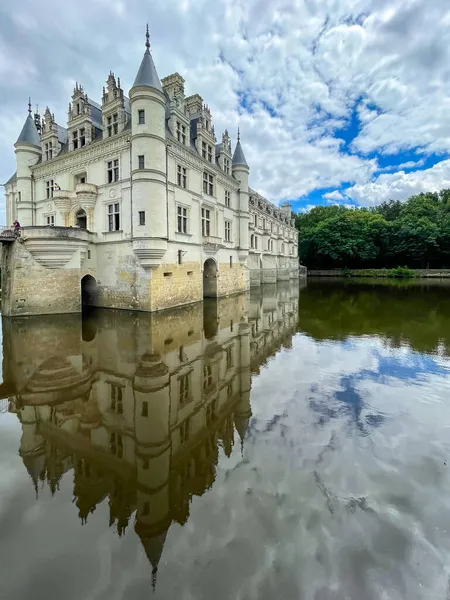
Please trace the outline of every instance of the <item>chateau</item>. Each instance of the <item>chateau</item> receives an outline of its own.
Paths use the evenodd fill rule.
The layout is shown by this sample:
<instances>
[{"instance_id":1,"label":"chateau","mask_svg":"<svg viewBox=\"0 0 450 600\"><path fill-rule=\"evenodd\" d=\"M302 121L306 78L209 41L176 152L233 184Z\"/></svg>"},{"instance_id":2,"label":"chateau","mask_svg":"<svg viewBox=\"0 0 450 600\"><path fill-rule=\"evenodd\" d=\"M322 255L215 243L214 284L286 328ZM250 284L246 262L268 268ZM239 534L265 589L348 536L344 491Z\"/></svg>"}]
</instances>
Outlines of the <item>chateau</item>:
<instances>
[{"instance_id":1,"label":"chateau","mask_svg":"<svg viewBox=\"0 0 450 600\"><path fill-rule=\"evenodd\" d=\"M8 225L17 219L21 227L19 239L2 235L2 311L5 316L80 312L83 304L151 312L198 301L205 297L218 297L245 291L250 287L298 277L298 241L290 205L274 206L249 187L249 169L238 134L234 151L227 129L217 140L210 110L198 94L185 97L183 77L176 73L159 80L150 50L148 27L145 52L128 97L124 93L119 78L110 72L98 105L77 82L69 105L67 127L57 124L53 113L47 108L43 117L30 111L15 145L17 171L6 184L6 212Z\"/></svg>"},{"instance_id":2,"label":"chateau","mask_svg":"<svg viewBox=\"0 0 450 600\"><path fill-rule=\"evenodd\" d=\"M186 306L166 315L101 310L91 322L77 314L3 320L3 345L9 349L4 358L3 377L0 394L6 410L17 415L22 429L19 454L35 488L37 501L47 498L49 488L57 503L62 480L74 488L72 510L87 527L82 532L86 546L98 531L92 528L91 519L99 519L106 531L109 525L120 536L127 530L134 529L136 546L142 543L154 580L169 528L176 523L184 525L189 518L192 497L201 495L214 485L219 455L246 451L243 446L252 413L250 402L252 377L266 361L283 347L289 348L297 330L299 283L293 281L260 287L249 294ZM52 509L42 508L41 519L48 519ZM23 520L27 533L32 536L32 524ZM66 533L64 520L57 525Z\"/></svg>"}]
</instances>

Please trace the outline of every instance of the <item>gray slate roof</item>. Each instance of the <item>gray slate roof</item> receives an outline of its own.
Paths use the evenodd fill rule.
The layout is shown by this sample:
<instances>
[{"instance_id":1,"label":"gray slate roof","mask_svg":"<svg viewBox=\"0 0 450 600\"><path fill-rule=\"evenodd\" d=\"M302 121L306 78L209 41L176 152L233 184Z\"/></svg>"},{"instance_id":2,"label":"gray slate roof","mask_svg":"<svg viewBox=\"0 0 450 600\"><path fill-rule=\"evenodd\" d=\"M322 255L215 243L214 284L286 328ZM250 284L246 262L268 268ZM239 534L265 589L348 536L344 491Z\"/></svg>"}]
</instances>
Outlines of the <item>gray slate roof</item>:
<instances>
[{"instance_id":1,"label":"gray slate roof","mask_svg":"<svg viewBox=\"0 0 450 600\"><path fill-rule=\"evenodd\" d=\"M41 145L40 137L33 119L30 113L28 115L25 122L21 132L16 142L16 143L20 143L29 144L35 146L40 147Z\"/></svg>"},{"instance_id":2,"label":"gray slate roof","mask_svg":"<svg viewBox=\"0 0 450 600\"><path fill-rule=\"evenodd\" d=\"M7 185L12 183L17 180L17 172L15 172L8 180L5 185Z\"/></svg>"},{"instance_id":3,"label":"gray slate roof","mask_svg":"<svg viewBox=\"0 0 450 600\"><path fill-rule=\"evenodd\" d=\"M234 152L232 161L233 165L243 165L248 166L241 146L240 141L238 141Z\"/></svg>"},{"instance_id":4,"label":"gray slate roof","mask_svg":"<svg viewBox=\"0 0 450 600\"><path fill-rule=\"evenodd\" d=\"M145 86L152 87L162 92L162 88L161 83L154 64L152 57L148 48L145 52L139 69L134 82L133 87L140 86Z\"/></svg>"}]
</instances>

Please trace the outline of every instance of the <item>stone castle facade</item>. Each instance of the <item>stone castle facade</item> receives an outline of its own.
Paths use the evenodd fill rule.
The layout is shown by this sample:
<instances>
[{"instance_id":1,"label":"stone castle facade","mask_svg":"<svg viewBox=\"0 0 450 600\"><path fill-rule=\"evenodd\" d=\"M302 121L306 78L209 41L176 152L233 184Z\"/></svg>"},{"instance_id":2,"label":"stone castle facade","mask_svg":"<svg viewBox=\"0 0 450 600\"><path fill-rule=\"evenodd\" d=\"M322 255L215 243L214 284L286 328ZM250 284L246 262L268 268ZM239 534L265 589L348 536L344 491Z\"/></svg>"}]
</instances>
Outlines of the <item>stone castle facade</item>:
<instances>
[{"instance_id":1,"label":"stone castle facade","mask_svg":"<svg viewBox=\"0 0 450 600\"><path fill-rule=\"evenodd\" d=\"M102 311L92 322L77 315L3 320L5 354L0 397L8 398L8 410L18 416L22 430L19 453L39 496L47 486L57 495L62 478L73 480L74 508L84 524L99 505L105 529L109 524L120 534L133 527L144 548L155 575L168 531L173 523L185 524L189 517L191 498L200 496L214 484L219 453L241 452L252 412L250 402L252 377L266 361L283 347L288 349L297 330L299 287L296 281L264 286L252 292L202 305L198 303L170 312L170 316L122 311Z\"/></svg>"},{"instance_id":2,"label":"stone castle facade","mask_svg":"<svg viewBox=\"0 0 450 600\"><path fill-rule=\"evenodd\" d=\"M230 135L226 129L217 140L210 110L198 93L186 98L183 79L177 72L160 80L152 58L147 28L145 53L128 97L124 93L119 79L110 71L100 105L91 99L81 85L76 84L68 110L67 127L59 125L47 107L43 119L30 111L15 146L17 171L6 185L6 211L9 225L17 218L22 228L20 240L3 240L2 275L3 314L14 315L77 312L81 310L83 290L85 302L99 306L154 311L198 301L205 296L223 296L244 291L249 287L298 277L298 241L290 205L274 206L249 187L249 169L239 137L233 152Z\"/></svg>"}]
</instances>

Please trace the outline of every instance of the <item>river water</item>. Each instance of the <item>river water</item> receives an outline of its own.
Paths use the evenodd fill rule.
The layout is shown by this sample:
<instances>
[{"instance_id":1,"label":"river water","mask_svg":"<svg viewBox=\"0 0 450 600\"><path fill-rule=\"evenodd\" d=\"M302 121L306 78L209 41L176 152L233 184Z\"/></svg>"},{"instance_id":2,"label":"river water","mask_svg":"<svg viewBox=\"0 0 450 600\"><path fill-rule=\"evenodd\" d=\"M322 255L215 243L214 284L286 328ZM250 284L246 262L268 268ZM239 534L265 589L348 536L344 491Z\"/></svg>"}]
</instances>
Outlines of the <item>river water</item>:
<instances>
[{"instance_id":1,"label":"river water","mask_svg":"<svg viewBox=\"0 0 450 600\"><path fill-rule=\"evenodd\" d=\"M0 598L11 600L141 600L146 598L188 600L335 600L406 599L449 600L450 591L450 287L439 284L404 284L325 280L265 287L248 295L201 304L158 315L105 311L76 316L3 319L3 377L0 422Z\"/></svg>"}]
</instances>

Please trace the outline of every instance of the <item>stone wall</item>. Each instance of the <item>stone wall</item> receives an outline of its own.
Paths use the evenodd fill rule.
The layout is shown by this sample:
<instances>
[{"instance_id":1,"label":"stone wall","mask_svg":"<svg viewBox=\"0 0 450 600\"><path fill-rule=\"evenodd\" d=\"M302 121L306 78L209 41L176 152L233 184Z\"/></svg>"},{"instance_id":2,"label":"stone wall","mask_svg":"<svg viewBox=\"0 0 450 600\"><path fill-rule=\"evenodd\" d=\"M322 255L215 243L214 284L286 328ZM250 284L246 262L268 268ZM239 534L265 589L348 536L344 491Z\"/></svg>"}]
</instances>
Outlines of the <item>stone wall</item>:
<instances>
[{"instance_id":1,"label":"stone wall","mask_svg":"<svg viewBox=\"0 0 450 600\"><path fill-rule=\"evenodd\" d=\"M366 269L362 270L354 269L345 271L353 277L379 277L383 278L388 276L388 269ZM413 269L419 278L450 278L450 269ZM339 277L343 276L343 271L340 269L336 269L332 270L308 270L306 274L310 277Z\"/></svg>"},{"instance_id":2,"label":"stone wall","mask_svg":"<svg viewBox=\"0 0 450 600\"><path fill-rule=\"evenodd\" d=\"M176 264L166 264L152 271L150 283L150 306L152 311L156 311L196 302L201 301L203 296L202 281L202 275L199 263L184 263L180 265Z\"/></svg>"},{"instance_id":3,"label":"stone wall","mask_svg":"<svg viewBox=\"0 0 450 600\"><path fill-rule=\"evenodd\" d=\"M2 314L6 316L17 316L39 314L76 313L81 311L80 269L75 266L66 268L50 269L41 266L27 249L23 243L17 241L12 244L5 246L2 256L1 268L2 272Z\"/></svg>"},{"instance_id":4,"label":"stone wall","mask_svg":"<svg viewBox=\"0 0 450 600\"><path fill-rule=\"evenodd\" d=\"M217 283L217 293L219 297L230 295L247 291L249 288L249 278L248 269L240 264L233 264L231 267L229 263L221 263L219 267Z\"/></svg>"}]
</instances>

